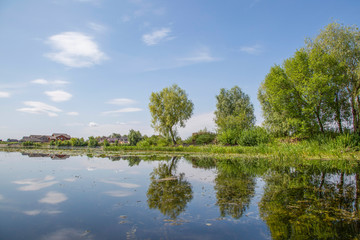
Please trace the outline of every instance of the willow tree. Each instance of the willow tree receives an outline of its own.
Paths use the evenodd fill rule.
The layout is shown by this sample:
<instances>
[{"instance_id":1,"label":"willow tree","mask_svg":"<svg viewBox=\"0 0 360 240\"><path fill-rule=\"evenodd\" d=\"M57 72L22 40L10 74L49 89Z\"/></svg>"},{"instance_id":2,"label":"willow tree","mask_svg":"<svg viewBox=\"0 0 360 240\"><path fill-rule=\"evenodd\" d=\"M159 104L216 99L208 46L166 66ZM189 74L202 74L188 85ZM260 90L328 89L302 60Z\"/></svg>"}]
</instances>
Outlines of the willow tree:
<instances>
[{"instance_id":1,"label":"willow tree","mask_svg":"<svg viewBox=\"0 0 360 240\"><path fill-rule=\"evenodd\" d=\"M221 132L229 129L234 130L241 130L248 129L254 126L255 122L254 108L250 100L249 96L242 91L238 86L234 86L231 90L227 90L223 88L220 90L220 94L216 96L217 101L215 115L215 121L217 125L220 133Z\"/></svg>"},{"instance_id":2,"label":"willow tree","mask_svg":"<svg viewBox=\"0 0 360 240\"><path fill-rule=\"evenodd\" d=\"M359 126L360 122L359 116L360 112L360 61L360 32L357 26L347 26L337 23L331 23L324 28L316 38L307 40L307 48L319 47L324 52L334 56L339 64L343 64L344 69L343 76L344 78L343 89L347 92L351 109L353 132L360 132Z\"/></svg>"},{"instance_id":3,"label":"willow tree","mask_svg":"<svg viewBox=\"0 0 360 240\"><path fill-rule=\"evenodd\" d=\"M264 124L272 131L282 135L296 134L297 135L308 136L318 132L324 132L327 130L338 130L341 134L344 128L348 127L350 112L353 114L353 130L356 132L358 128L359 114L360 110L359 105L360 100L358 92L360 87L359 79L356 80L360 71L358 63L359 59L357 52L355 32L336 24L331 24L314 40L308 40L307 44L304 48L297 50L293 56L285 60L281 66L277 65L271 68L259 90L258 98L262 106L265 120ZM351 59L345 59L345 49L341 50L342 45L337 42L343 42L344 46L351 45L346 48L351 53L353 65L347 63ZM353 38L349 37L352 33Z\"/></svg>"},{"instance_id":4,"label":"willow tree","mask_svg":"<svg viewBox=\"0 0 360 240\"><path fill-rule=\"evenodd\" d=\"M185 123L191 116L193 112L193 104L191 100L189 100L185 91L175 84L170 87L166 88L159 92L154 92L151 94L149 106L150 112L152 116L152 127L157 131L166 136L170 136L174 145L175 143L176 145L177 126L185 127Z\"/></svg>"}]
</instances>

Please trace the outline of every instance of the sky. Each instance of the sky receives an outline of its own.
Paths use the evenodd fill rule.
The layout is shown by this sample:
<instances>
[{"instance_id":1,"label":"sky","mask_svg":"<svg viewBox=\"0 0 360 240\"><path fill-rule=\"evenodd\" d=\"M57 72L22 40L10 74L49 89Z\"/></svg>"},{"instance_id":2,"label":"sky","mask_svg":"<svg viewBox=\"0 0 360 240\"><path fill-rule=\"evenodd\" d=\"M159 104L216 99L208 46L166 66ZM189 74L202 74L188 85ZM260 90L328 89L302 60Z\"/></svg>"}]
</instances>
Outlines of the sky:
<instances>
[{"instance_id":1,"label":"sky","mask_svg":"<svg viewBox=\"0 0 360 240\"><path fill-rule=\"evenodd\" d=\"M221 88L230 89L236 85L249 95L255 110L257 125L261 125L263 118L257 95L258 88L271 67L292 56L296 50L304 46L304 39L314 37L328 24L335 21L347 25L360 25L360 0L230 0L224 1L212 0L47 0L0 0L0 139L19 138L33 134L67 133L74 137L105 136L115 133L127 134L130 129L138 130L143 134L152 135L151 116L148 106L150 94L175 84L185 90L194 105L193 117L187 121L185 128L177 129L183 139L204 128L215 132L214 113L216 106L216 98Z\"/></svg>"}]
</instances>

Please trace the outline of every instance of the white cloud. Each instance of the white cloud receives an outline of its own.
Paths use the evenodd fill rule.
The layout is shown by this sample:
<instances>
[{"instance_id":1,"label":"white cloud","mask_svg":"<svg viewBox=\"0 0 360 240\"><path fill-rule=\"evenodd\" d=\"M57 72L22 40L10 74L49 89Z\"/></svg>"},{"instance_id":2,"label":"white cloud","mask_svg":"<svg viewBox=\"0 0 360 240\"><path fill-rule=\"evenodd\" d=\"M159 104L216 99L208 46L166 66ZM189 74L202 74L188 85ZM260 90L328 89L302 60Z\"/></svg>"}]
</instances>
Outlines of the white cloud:
<instances>
[{"instance_id":1,"label":"white cloud","mask_svg":"<svg viewBox=\"0 0 360 240\"><path fill-rule=\"evenodd\" d=\"M169 28L162 28L162 29L154 31L153 32L148 34L144 34L142 37L143 42L147 45L150 46L155 45L161 42L162 41L167 41L172 39L175 37L170 37L169 34L171 33L171 29Z\"/></svg>"},{"instance_id":2,"label":"white cloud","mask_svg":"<svg viewBox=\"0 0 360 240\"><path fill-rule=\"evenodd\" d=\"M52 101L57 102L61 102L70 100L72 96L71 94L61 90L56 90L58 91L45 91L44 93L51 98Z\"/></svg>"},{"instance_id":3,"label":"white cloud","mask_svg":"<svg viewBox=\"0 0 360 240\"><path fill-rule=\"evenodd\" d=\"M196 115L189 119L186 123L186 127L184 128L178 128L179 133L182 138L185 139L190 136L191 136L192 133L196 132L205 128L209 131L215 132L216 128L216 126L214 120L215 116L213 112L208 112L210 113L205 113Z\"/></svg>"},{"instance_id":4,"label":"white cloud","mask_svg":"<svg viewBox=\"0 0 360 240\"><path fill-rule=\"evenodd\" d=\"M54 180L54 177L49 175L50 176L47 176L43 179L26 179L15 181L13 183L21 185L26 185L19 188L18 189L18 190L23 191L36 191L44 188L49 187L59 182L55 181L51 181Z\"/></svg>"},{"instance_id":5,"label":"white cloud","mask_svg":"<svg viewBox=\"0 0 360 240\"><path fill-rule=\"evenodd\" d=\"M102 33L100 32L105 32L107 29L107 27L98 23L93 22L89 22L88 24L89 28L90 28L97 32Z\"/></svg>"},{"instance_id":6,"label":"white cloud","mask_svg":"<svg viewBox=\"0 0 360 240\"><path fill-rule=\"evenodd\" d=\"M55 107L41 102L31 101L27 101L23 103L27 106L30 106L27 108L23 108L17 109L17 111L29 113L34 114L41 114L43 113L47 114L52 117L58 116L57 112L61 112L63 111Z\"/></svg>"},{"instance_id":7,"label":"white cloud","mask_svg":"<svg viewBox=\"0 0 360 240\"><path fill-rule=\"evenodd\" d=\"M211 56L210 50L206 47L202 47L198 49L192 54L193 55L188 57L177 59L180 60L182 62L192 63L211 62L218 61L221 59Z\"/></svg>"},{"instance_id":8,"label":"white cloud","mask_svg":"<svg viewBox=\"0 0 360 240\"><path fill-rule=\"evenodd\" d=\"M130 192L120 191L108 191L103 193L109 196L116 197L125 197L133 195L134 194Z\"/></svg>"},{"instance_id":9,"label":"white cloud","mask_svg":"<svg viewBox=\"0 0 360 240\"><path fill-rule=\"evenodd\" d=\"M31 83L45 85L49 84L49 82L47 80L43 79L36 79L32 81L31 82Z\"/></svg>"},{"instance_id":10,"label":"white cloud","mask_svg":"<svg viewBox=\"0 0 360 240\"><path fill-rule=\"evenodd\" d=\"M48 192L45 197L39 200L38 202L42 203L53 204L57 204L66 201L68 199L65 194L57 192L51 191L52 192Z\"/></svg>"},{"instance_id":11,"label":"white cloud","mask_svg":"<svg viewBox=\"0 0 360 240\"><path fill-rule=\"evenodd\" d=\"M256 44L252 46L244 46L239 49L239 51L247 53L253 55L257 55L261 53L262 51L262 46L258 44Z\"/></svg>"},{"instance_id":12,"label":"white cloud","mask_svg":"<svg viewBox=\"0 0 360 240\"><path fill-rule=\"evenodd\" d=\"M123 98L116 98L118 99L113 99L106 103L109 103L107 104L122 105L130 105L135 103L137 102L131 99Z\"/></svg>"},{"instance_id":13,"label":"white cloud","mask_svg":"<svg viewBox=\"0 0 360 240\"><path fill-rule=\"evenodd\" d=\"M107 115L121 113L138 112L143 110L140 108L125 108L121 109L112 111L107 111L102 113L103 115Z\"/></svg>"},{"instance_id":14,"label":"white cloud","mask_svg":"<svg viewBox=\"0 0 360 240\"><path fill-rule=\"evenodd\" d=\"M39 210L31 210L27 211L22 212L27 215L32 216L38 215L42 212Z\"/></svg>"},{"instance_id":15,"label":"white cloud","mask_svg":"<svg viewBox=\"0 0 360 240\"><path fill-rule=\"evenodd\" d=\"M67 112L66 114L70 116L77 116L80 114L77 112Z\"/></svg>"},{"instance_id":16,"label":"white cloud","mask_svg":"<svg viewBox=\"0 0 360 240\"><path fill-rule=\"evenodd\" d=\"M55 85L65 85L70 83L67 81L60 80L56 80L51 82L49 82Z\"/></svg>"},{"instance_id":17,"label":"white cloud","mask_svg":"<svg viewBox=\"0 0 360 240\"><path fill-rule=\"evenodd\" d=\"M105 180L101 180L100 182L116 185L116 186L124 188L136 188L140 187L140 185L131 183L126 183L114 181Z\"/></svg>"},{"instance_id":18,"label":"white cloud","mask_svg":"<svg viewBox=\"0 0 360 240\"><path fill-rule=\"evenodd\" d=\"M69 83L69 82L61 80L47 81L49 80L43 79L34 79L36 80L32 80L31 83L35 84L46 85L64 85Z\"/></svg>"},{"instance_id":19,"label":"white cloud","mask_svg":"<svg viewBox=\"0 0 360 240\"><path fill-rule=\"evenodd\" d=\"M48 43L55 51L47 54L46 53L46 57L56 62L58 62L70 67L89 67L95 64L100 64L103 60L107 59L106 55L100 51L96 43L92 39L92 37L79 32L64 32L50 37L49 36Z\"/></svg>"},{"instance_id":20,"label":"white cloud","mask_svg":"<svg viewBox=\"0 0 360 240\"><path fill-rule=\"evenodd\" d=\"M10 97L11 94L8 92L4 92L0 91L0 98L6 98Z\"/></svg>"},{"instance_id":21,"label":"white cloud","mask_svg":"<svg viewBox=\"0 0 360 240\"><path fill-rule=\"evenodd\" d=\"M94 122L91 122L87 125L90 127L98 127L99 125L98 124Z\"/></svg>"}]
</instances>

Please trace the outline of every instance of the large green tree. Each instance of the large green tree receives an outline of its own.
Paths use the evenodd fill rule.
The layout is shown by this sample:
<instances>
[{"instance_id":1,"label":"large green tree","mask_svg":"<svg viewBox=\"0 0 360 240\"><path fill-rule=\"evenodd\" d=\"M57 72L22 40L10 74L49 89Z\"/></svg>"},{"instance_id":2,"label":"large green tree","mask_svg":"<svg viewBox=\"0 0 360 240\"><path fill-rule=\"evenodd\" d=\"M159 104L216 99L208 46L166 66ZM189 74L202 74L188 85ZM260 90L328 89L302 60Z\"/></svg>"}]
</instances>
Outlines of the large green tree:
<instances>
[{"instance_id":1,"label":"large green tree","mask_svg":"<svg viewBox=\"0 0 360 240\"><path fill-rule=\"evenodd\" d=\"M193 112L193 104L191 100L189 100L187 95L185 91L175 84L170 87L164 88L161 92L152 92L150 99L149 107L152 117L152 127L157 131L166 136L170 136L174 144L176 144L177 126L185 127L185 121L189 119Z\"/></svg>"},{"instance_id":2,"label":"large green tree","mask_svg":"<svg viewBox=\"0 0 360 240\"><path fill-rule=\"evenodd\" d=\"M218 127L219 132L225 131L229 129L238 130L242 130L250 128L255 125L255 120L254 109L252 104L248 95L243 92L238 86L234 86L231 90L227 90L223 88L220 90L220 94L216 96L217 101L215 115L215 121Z\"/></svg>"},{"instance_id":3,"label":"large green tree","mask_svg":"<svg viewBox=\"0 0 360 240\"><path fill-rule=\"evenodd\" d=\"M344 82L341 85L346 92L347 92L351 108L352 122L354 132L359 132L360 97L359 95L360 87L360 32L357 26L347 26L337 23L331 23L324 28L316 38L307 41L307 47L312 48L316 47L321 49L324 52L335 57L336 61L344 66L343 77Z\"/></svg>"},{"instance_id":4,"label":"large green tree","mask_svg":"<svg viewBox=\"0 0 360 240\"><path fill-rule=\"evenodd\" d=\"M258 98L262 106L265 121L264 124L269 130L280 135L285 135L294 134L304 136L308 136L318 132L323 132L336 129L342 134L344 126L348 126L350 113L351 97L350 91L348 90L350 85L346 77L347 71L346 63L338 58L336 51L326 49L336 46L326 46L317 40L312 41L308 40L306 47L296 51L293 56L285 60L282 66L276 65L271 68L264 81L259 88ZM354 117L354 123L358 122ZM356 131L356 125L352 128ZM353 112L358 110L352 109Z\"/></svg>"}]
</instances>

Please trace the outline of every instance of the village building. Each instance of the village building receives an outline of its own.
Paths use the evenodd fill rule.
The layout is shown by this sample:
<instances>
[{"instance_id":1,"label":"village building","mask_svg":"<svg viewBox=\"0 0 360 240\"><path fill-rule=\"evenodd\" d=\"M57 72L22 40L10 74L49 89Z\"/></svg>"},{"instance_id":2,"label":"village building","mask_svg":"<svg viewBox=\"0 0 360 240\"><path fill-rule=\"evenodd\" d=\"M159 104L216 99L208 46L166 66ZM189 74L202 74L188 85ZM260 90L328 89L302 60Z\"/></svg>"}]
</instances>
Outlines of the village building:
<instances>
[{"instance_id":1,"label":"village building","mask_svg":"<svg viewBox=\"0 0 360 240\"><path fill-rule=\"evenodd\" d=\"M58 140L63 141L72 139L71 138L71 136L67 134L61 133L53 133L51 137L50 136L50 140Z\"/></svg>"}]
</instances>

